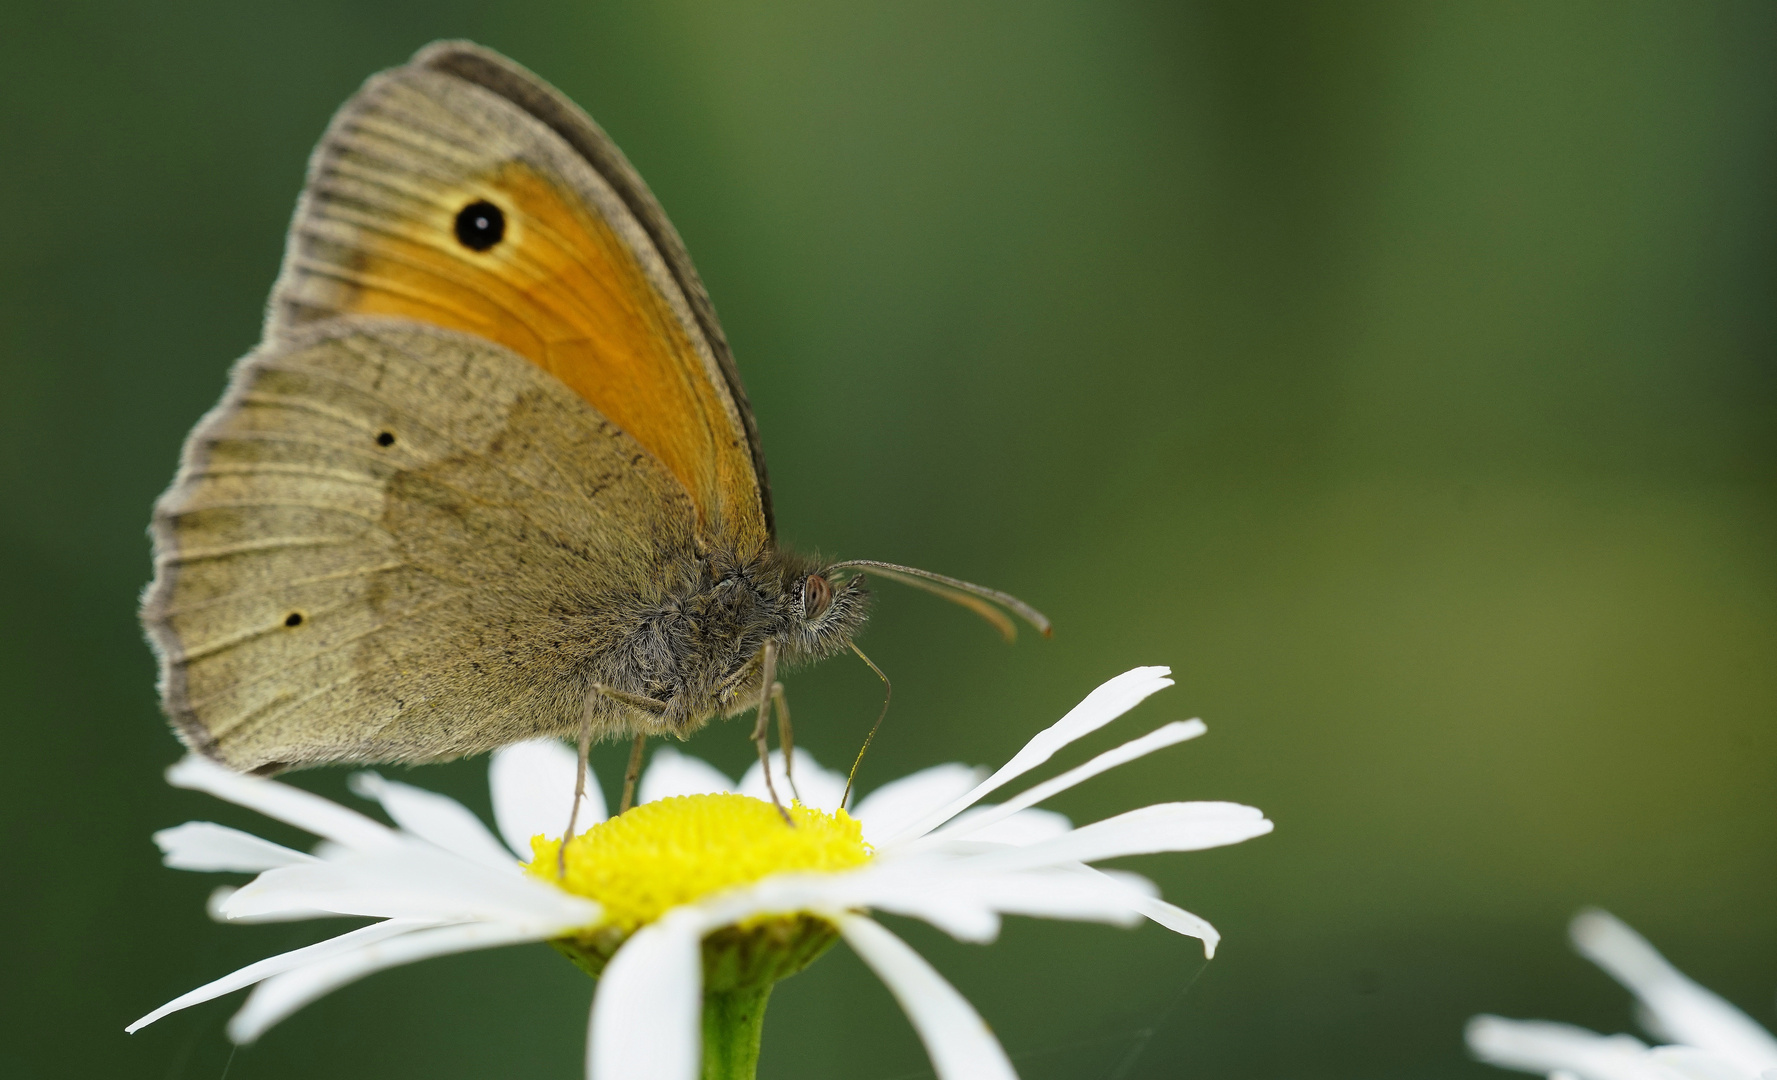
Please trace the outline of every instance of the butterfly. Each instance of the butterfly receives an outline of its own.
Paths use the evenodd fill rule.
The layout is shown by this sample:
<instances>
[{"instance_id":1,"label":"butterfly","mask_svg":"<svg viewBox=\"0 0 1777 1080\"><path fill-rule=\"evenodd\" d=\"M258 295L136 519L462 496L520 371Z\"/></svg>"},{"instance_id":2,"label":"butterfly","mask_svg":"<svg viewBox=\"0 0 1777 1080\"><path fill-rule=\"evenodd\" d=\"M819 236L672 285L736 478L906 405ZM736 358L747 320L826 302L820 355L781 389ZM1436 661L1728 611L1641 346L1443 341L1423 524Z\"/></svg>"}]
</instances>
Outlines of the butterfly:
<instances>
[{"instance_id":1,"label":"butterfly","mask_svg":"<svg viewBox=\"0 0 1777 1080\"><path fill-rule=\"evenodd\" d=\"M322 763L441 761L540 736L579 736L582 761L591 740L632 735L632 776L647 737L687 737L713 718L758 709L754 739L765 756L767 703L778 671L850 649L868 614L864 572L927 589L972 608L1011 636L1010 611L1048 633L1044 617L1010 595L925 571L867 560L830 563L779 548L758 429L717 316L677 233L633 167L597 125L561 93L498 53L467 42L439 42L369 81L337 113L311 158L259 345L235 365L225 397L189 434L176 477L152 514L155 577L143 596L142 621L159 660L162 705L184 744L237 770L265 773Z\"/></svg>"}]
</instances>

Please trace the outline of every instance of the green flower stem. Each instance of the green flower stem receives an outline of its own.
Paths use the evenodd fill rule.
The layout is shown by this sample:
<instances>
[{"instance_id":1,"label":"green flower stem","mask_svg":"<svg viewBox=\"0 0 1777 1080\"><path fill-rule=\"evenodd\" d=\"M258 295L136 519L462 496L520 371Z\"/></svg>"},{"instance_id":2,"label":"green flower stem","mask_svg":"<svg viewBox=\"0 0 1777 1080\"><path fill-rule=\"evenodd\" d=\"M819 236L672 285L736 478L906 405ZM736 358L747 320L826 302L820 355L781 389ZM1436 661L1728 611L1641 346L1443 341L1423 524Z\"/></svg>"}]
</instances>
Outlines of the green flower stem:
<instances>
[{"instance_id":1,"label":"green flower stem","mask_svg":"<svg viewBox=\"0 0 1777 1080\"><path fill-rule=\"evenodd\" d=\"M805 968L838 940L837 926L817 916L803 913L762 918L744 926L727 926L711 932L702 942L703 992L702 1002L703 1080L755 1080L766 1005L774 983ZM605 927L550 941L553 946L589 975L597 979L629 935L618 928Z\"/></svg>"},{"instance_id":2,"label":"green flower stem","mask_svg":"<svg viewBox=\"0 0 1777 1080\"><path fill-rule=\"evenodd\" d=\"M767 1002L773 985L766 983L760 986L720 991L704 991L702 1008L703 1080L755 1080Z\"/></svg>"}]
</instances>

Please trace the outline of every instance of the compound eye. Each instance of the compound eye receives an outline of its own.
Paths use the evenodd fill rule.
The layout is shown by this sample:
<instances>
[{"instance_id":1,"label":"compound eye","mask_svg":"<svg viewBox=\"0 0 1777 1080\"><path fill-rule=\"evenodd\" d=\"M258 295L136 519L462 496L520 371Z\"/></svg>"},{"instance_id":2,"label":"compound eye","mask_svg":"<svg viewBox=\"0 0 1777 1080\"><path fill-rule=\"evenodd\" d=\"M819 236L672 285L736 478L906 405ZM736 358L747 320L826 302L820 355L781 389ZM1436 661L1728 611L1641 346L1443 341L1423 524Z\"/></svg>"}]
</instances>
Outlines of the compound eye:
<instances>
[{"instance_id":1,"label":"compound eye","mask_svg":"<svg viewBox=\"0 0 1777 1080\"><path fill-rule=\"evenodd\" d=\"M810 620L816 619L826 612L833 599L833 587L824 576L816 574L808 577L802 585L802 599L804 618Z\"/></svg>"}]
</instances>

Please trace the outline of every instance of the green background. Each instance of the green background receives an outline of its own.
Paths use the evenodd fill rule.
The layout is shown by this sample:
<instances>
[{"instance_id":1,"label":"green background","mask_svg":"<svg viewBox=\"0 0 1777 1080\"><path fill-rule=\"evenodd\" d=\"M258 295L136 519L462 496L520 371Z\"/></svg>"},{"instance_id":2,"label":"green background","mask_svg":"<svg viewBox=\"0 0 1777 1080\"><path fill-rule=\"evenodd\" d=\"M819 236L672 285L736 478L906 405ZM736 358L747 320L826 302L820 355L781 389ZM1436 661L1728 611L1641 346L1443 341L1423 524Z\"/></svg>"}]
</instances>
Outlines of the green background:
<instances>
[{"instance_id":1,"label":"green background","mask_svg":"<svg viewBox=\"0 0 1777 1080\"><path fill-rule=\"evenodd\" d=\"M200 911L214 878L160 869L149 831L193 818L263 823L160 782L179 749L160 721L133 604L150 571L144 525L189 426L219 395L227 365L252 345L309 147L359 81L438 36L469 36L509 53L589 108L647 176L700 263L755 401L788 543L934 568L1016 591L1055 617L1056 637L1004 646L963 612L886 585L864 646L895 677L896 701L864 786L943 759L996 764L1103 678L1141 662L1173 664L1180 683L1068 760L1178 716L1203 715L1210 735L1102 778L1056 802L1079 821L1162 798L1230 798L1262 807L1276 834L1220 852L1130 861L1227 935L1214 962L1166 932L1012 921L995 946L966 946L892 919L980 1008L1031 1077L1483 1077L1460 1046L1463 1019L1487 1010L1627 1029L1625 996L1563 947L1564 920L1587 902L1621 913L1691 973L1769 1023L1777 977L1777 517L1775 513L1777 10L1767 4L727 3L12 3L0 39L0 490L3 905L0 1072L9 1077L574 1076L593 985L543 946L441 960L375 976L312 1006L233 1058L220 1030L239 995L124 1036L126 1022L201 981L319 934L316 926L216 927ZM775 995L761 1075L886 1080L930 1075L909 1025L863 966L841 948ZM848 757L875 713L880 688L860 664L837 660L791 681L802 743L830 764ZM469 761L410 773L485 810L484 765ZM689 749L739 771L744 724L700 734ZM299 782L342 795L337 769Z\"/></svg>"}]
</instances>

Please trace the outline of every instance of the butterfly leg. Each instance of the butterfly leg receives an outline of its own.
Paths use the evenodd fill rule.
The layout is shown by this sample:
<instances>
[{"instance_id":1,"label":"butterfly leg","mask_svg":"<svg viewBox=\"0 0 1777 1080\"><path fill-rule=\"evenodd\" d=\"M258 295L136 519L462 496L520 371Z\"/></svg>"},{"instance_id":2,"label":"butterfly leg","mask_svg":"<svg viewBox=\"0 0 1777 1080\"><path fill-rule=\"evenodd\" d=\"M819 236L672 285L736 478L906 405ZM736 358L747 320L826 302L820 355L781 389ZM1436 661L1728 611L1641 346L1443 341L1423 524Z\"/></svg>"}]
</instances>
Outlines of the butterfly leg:
<instances>
[{"instance_id":1,"label":"butterfly leg","mask_svg":"<svg viewBox=\"0 0 1777 1080\"><path fill-rule=\"evenodd\" d=\"M638 780L641 772L647 736L639 732L634 738L625 774L619 815L626 812L632 807Z\"/></svg>"},{"instance_id":2,"label":"butterfly leg","mask_svg":"<svg viewBox=\"0 0 1777 1080\"><path fill-rule=\"evenodd\" d=\"M885 694L881 712L866 737L851 768L840 803L841 807L847 806L857 773L865 754L879 731L887 713L892 695L892 685L887 675L853 642L849 647L884 682Z\"/></svg>"},{"instance_id":3,"label":"butterfly leg","mask_svg":"<svg viewBox=\"0 0 1777 1080\"><path fill-rule=\"evenodd\" d=\"M575 834L578 816L585 791L592 726L592 700L589 696L584 706L579 735L575 791L569 821L558 849L558 879L565 879L565 854L568 843Z\"/></svg>"},{"instance_id":4,"label":"butterfly leg","mask_svg":"<svg viewBox=\"0 0 1777 1080\"><path fill-rule=\"evenodd\" d=\"M664 715L668 707L666 703L642 695L632 694L604 684L595 682L590 685L591 690L615 702L654 716Z\"/></svg>"},{"instance_id":5,"label":"butterfly leg","mask_svg":"<svg viewBox=\"0 0 1777 1080\"><path fill-rule=\"evenodd\" d=\"M642 695L632 694L595 681L590 687L593 692L620 704L654 716L664 715L668 707L666 703ZM639 732L635 737L626 773L622 799L618 813L626 812L631 806L642 763L647 735Z\"/></svg>"},{"instance_id":6,"label":"butterfly leg","mask_svg":"<svg viewBox=\"0 0 1777 1080\"><path fill-rule=\"evenodd\" d=\"M771 698L771 689L775 680L775 643L768 639L762 647L762 673L761 690L752 737L758 752L766 785L772 801L787 824L794 826L793 820L783 805L776 790L769 764L768 734Z\"/></svg>"},{"instance_id":7,"label":"butterfly leg","mask_svg":"<svg viewBox=\"0 0 1777 1080\"><path fill-rule=\"evenodd\" d=\"M793 730L784 687L781 681L774 681L771 685L771 694L776 710L780 746L784 755L786 779L790 787L793 798L800 801L800 795L793 774L793 763L794 753Z\"/></svg>"}]
</instances>

